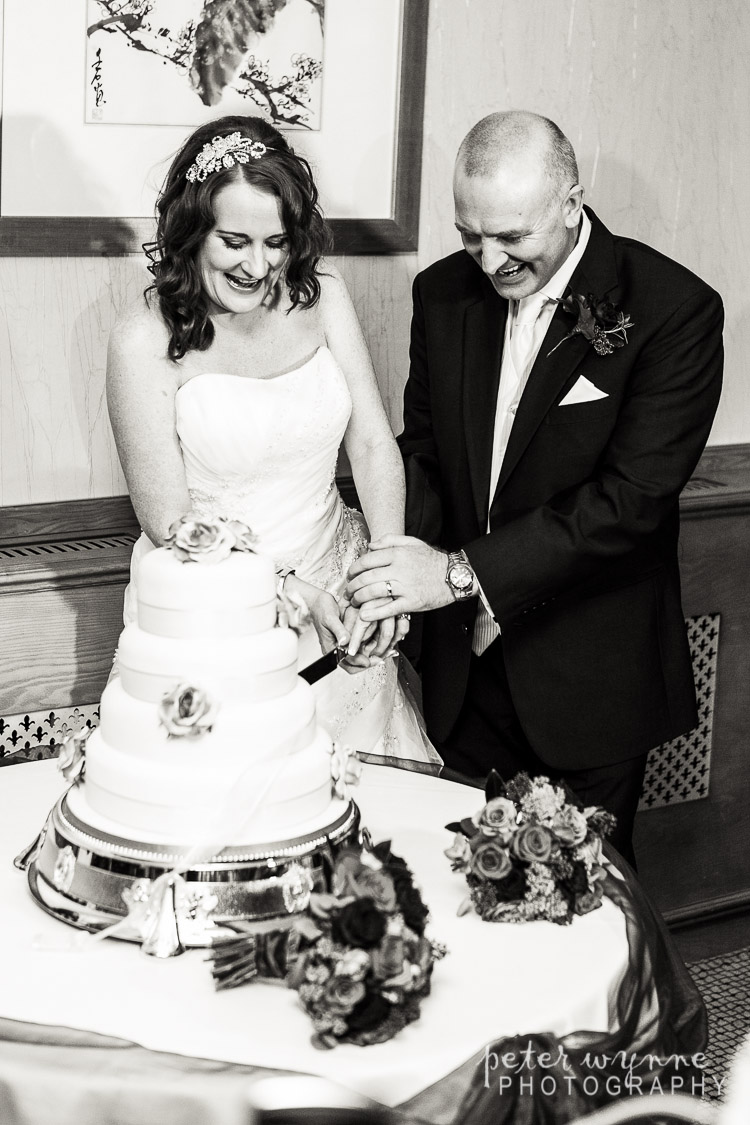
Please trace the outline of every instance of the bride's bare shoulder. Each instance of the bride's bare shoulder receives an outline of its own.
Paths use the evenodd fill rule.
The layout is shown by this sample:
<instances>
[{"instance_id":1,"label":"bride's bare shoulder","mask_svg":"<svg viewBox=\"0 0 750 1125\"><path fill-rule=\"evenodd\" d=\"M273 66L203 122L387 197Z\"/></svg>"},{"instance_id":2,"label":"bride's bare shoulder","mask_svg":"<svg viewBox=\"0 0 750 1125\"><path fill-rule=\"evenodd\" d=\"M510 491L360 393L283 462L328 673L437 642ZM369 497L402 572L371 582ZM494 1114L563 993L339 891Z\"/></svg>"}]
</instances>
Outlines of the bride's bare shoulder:
<instances>
[{"instance_id":1,"label":"bride's bare shoulder","mask_svg":"<svg viewBox=\"0 0 750 1125\"><path fill-rule=\"evenodd\" d=\"M322 259L319 265L317 273L321 288L320 303L322 317L324 321L332 315L338 315L344 310L351 309L352 305L351 297L346 283L338 267L329 259Z\"/></svg>"},{"instance_id":2,"label":"bride's bare shoulder","mask_svg":"<svg viewBox=\"0 0 750 1125\"><path fill-rule=\"evenodd\" d=\"M322 258L318 264L316 271L321 288L321 296L339 292L342 290L346 291L346 285L340 270L331 258Z\"/></svg>"},{"instance_id":3,"label":"bride's bare shoulder","mask_svg":"<svg viewBox=\"0 0 750 1125\"><path fill-rule=\"evenodd\" d=\"M123 307L118 315L110 335L110 352L116 352L124 348L129 354L146 355L153 357L166 355L169 338L169 332L160 312L156 298L152 295L140 295Z\"/></svg>"}]
</instances>

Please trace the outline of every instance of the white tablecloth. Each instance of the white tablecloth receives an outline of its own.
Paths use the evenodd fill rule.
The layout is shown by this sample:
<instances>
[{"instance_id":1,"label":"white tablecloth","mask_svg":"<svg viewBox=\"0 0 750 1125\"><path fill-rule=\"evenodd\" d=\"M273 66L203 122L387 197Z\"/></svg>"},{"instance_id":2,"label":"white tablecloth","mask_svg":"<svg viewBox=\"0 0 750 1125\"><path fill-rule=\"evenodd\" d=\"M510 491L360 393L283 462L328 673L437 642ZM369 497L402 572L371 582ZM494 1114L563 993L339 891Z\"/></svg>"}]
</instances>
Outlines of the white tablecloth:
<instances>
[{"instance_id":1,"label":"white tablecloth","mask_svg":"<svg viewBox=\"0 0 750 1125\"><path fill-rule=\"evenodd\" d=\"M301 1071L324 1076L386 1104L396 1106L441 1079L490 1042L506 1035L550 1030L560 1036L579 1029L602 1031L608 1027L608 997L626 968L628 949L623 916L611 902L566 927L540 922L521 925L483 923L473 913L460 918L455 913L466 892L464 879L452 872L442 850L452 842L443 825L473 813L483 802L481 792L435 778L382 767L368 766L355 796L374 840L392 839L394 852L407 859L432 914L428 935L448 945L448 955L435 965L431 996L422 1004L422 1018L387 1043L364 1048L345 1044L325 1053L310 1046L311 1025L293 992L275 984L256 984L216 994L204 952L195 950L165 962L143 955L136 945L112 940L97 942L45 914L32 899L24 876L12 866L12 857L34 837L63 786L53 761L14 766L0 770L0 1017L98 1032L131 1040L151 1049L204 1058Z\"/></svg>"}]
</instances>

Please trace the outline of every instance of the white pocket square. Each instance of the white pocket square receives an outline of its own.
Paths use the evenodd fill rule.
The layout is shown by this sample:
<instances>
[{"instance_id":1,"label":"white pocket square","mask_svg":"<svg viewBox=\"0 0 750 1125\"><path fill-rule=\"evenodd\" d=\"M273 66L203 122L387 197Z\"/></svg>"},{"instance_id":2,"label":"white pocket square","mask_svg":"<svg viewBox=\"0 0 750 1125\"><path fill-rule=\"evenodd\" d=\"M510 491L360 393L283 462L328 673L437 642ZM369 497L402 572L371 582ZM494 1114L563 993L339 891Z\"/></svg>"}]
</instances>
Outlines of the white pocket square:
<instances>
[{"instance_id":1,"label":"white pocket square","mask_svg":"<svg viewBox=\"0 0 750 1125\"><path fill-rule=\"evenodd\" d=\"M559 406L565 406L583 403L609 397L607 393L598 388L583 376L580 376L576 382L559 404Z\"/></svg>"}]
</instances>

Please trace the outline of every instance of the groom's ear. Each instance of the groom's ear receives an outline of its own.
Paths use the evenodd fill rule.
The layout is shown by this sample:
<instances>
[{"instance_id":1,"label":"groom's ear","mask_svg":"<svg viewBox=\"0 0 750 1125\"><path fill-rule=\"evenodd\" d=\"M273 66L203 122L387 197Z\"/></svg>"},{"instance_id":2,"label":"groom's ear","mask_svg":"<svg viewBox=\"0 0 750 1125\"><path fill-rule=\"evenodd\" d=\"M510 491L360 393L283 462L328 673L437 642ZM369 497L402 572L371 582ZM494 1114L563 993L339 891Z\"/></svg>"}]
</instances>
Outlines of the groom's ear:
<instances>
[{"instance_id":1,"label":"groom's ear","mask_svg":"<svg viewBox=\"0 0 750 1125\"><path fill-rule=\"evenodd\" d=\"M583 204L584 190L583 185L576 184L571 187L563 204L563 210L565 221L565 225L570 229L576 228L580 222Z\"/></svg>"}]
</instances>

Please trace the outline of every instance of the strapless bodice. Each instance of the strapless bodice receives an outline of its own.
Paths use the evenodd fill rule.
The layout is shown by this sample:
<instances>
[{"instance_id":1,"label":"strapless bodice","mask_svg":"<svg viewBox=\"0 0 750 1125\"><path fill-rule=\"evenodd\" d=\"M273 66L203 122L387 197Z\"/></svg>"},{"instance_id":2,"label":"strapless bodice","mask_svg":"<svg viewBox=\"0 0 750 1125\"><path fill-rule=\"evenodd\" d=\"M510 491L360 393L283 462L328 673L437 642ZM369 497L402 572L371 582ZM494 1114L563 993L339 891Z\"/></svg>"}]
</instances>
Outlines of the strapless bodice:
<instances>
[{"instance_id":1,"label":"strapless bodice","mask_svg":"<svg viewBox=\"0 0 750 1125\"><path fill-rule=\"evenodd\" d=\"M216 373L199 374L182 385L176 395L176 426L183 454L188 486L196 514L207 516L224 516L245 522L258 537L258 550L287 565L312 574L331 547L342 517L342 506L335 484L337 454L351 414L351 399L345 377L328 348L322 345L308 361L291 371L268 380Z\"/></svg>"},{"instance_id":2,"label":"strapless bodice","mask_svg":"<svg viewBox=\"0 0 750 1125\"><path fill-rule=\"evenodd\" d=\"M182 385L176 395L176 422L194 514L208 518L221 516L245 522L257 536L257 550L296 570L300 577L340 598L352 563L366 548L368 538L363 516L344 505L335 484L336 457L351 415L352 405L347 382L329 349L323 346L307 361L292 371L271 379L256 379L220 373L199 374ZM411 697L398 679L396 665L390 658L353 677L340 668L315 684L317 717L335 739L358 750L368 761L386 761L435 772L441 761L429 743ZM134 547L124 609L125 625L137 620L138 572L141 560L153 547L144 533ZM314 626L310 623L299 636L298 665L303 669L322 654Z\"/></svg>"}]
</instances>

